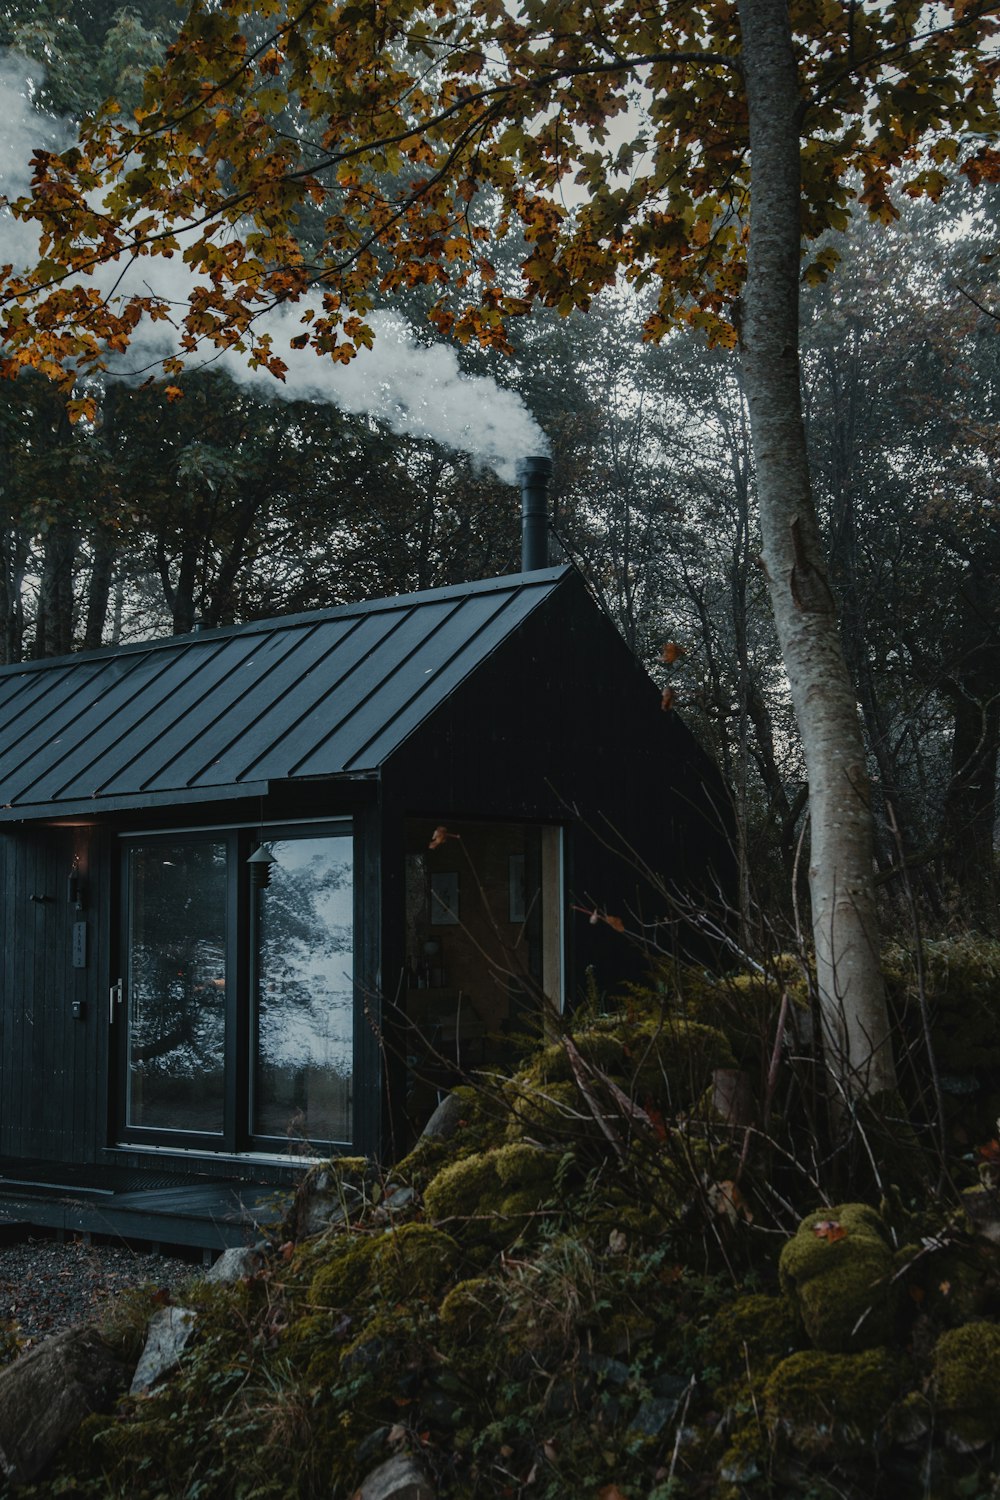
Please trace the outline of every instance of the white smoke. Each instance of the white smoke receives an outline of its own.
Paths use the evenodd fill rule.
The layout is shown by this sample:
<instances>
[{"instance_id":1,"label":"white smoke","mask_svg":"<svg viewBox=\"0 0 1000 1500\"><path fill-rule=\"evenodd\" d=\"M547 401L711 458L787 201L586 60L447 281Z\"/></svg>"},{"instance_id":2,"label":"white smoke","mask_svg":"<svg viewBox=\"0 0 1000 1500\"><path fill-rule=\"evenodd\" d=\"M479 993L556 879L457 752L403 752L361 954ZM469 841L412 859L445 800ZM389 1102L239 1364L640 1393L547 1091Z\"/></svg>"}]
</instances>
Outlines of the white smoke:
<instances>
[{"instance_id":1,"label":"white smoke","mask_svg":"<svg viewBox=\"0 0 1000 1500\"><path fill-rule=\"evenodd\" d=\"M422 344L399 314L376 310L367 320L376 338L373 349L362 349L347 366L307 349L291 349L290 340L305 331L300 316L311 305L319 315L319 305L305 300L263 312L255 325L258 334L269 333L274 353L289 367L283 383L264 370L252 370L238 351L207 348L203 359L266 398L330 403L348 413L373 415L398 434L433 439L492 468L503 481L514 483L517 459L548 450L547 440L518 394L497 384L491 377L464 375L453 348L440 343ZM32 103L40 72L19 55L0 52L0 195L13 199L28 191L30 156L36 148L59 151L74 139L71 125L40 112ZM85 280L110 298L147 290L171 302L180 320L197 280L176 253L172 258L145 257L123 268L120 262L99 267ZM170 323L142 321L134 332L126 360L118 358L109 365L117 377L143 378L178 348ZM37 261L39 250L37 230L0 208L0 262L24 268Z\"/></svg>"}]
</instances>

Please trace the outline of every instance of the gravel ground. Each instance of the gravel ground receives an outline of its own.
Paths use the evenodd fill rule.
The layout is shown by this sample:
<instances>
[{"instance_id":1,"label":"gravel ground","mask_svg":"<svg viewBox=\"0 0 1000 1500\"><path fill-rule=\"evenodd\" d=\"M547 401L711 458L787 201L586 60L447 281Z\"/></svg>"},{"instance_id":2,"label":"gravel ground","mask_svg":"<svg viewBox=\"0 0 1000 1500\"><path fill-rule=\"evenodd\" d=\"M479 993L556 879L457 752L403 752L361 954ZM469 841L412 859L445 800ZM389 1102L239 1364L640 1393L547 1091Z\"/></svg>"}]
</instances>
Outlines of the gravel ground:
<instances>
[{"instance_id":1,"label":"gravel ground","mask_svg":"<svg viewBox=\"0 0 1000 1500\"><path fill-rule=\"evenodd\" d=\"M61 1244L51 1238L31 1238L11 1244L0 1244L0 1323L15 1323L26 1347L77 1322L99 1320L104 1312L126 1290L149 1283L168 1289L201 1269L198 1262L132 1250L117 1244L85 1243L81 1240L69 1240Z\"/></svg>"}]
</instances>

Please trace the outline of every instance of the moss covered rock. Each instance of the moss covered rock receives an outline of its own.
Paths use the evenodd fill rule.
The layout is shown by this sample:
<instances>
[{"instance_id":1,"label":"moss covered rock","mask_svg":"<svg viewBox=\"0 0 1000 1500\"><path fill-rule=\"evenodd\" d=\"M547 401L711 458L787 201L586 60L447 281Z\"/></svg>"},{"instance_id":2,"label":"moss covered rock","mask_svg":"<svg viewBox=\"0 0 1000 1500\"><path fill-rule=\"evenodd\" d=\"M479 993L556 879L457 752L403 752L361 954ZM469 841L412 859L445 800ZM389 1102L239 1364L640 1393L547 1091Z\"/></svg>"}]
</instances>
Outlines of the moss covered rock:
<instances>
[{"instance_id":1,"label":"moss covered rock","mask_svg":"<svg viewBox=\"0 0 1000 1500\"><path fill-rule=\"evenodd\" d=\"M839 1453L873 1447L896 1397L901 1375L900 1363L885 1349L871 1349L855 1354L833 1354L807 1350L794 1353L779 1363L768 1378L763 1391L765 1419L773 1440L784 1440L803 1455L816 1456L835 1448Z\"/></svg>"},{"instance_id":2,"label":"moss covered rock","mask_svg":"<svg viewBox=\"0 0 1000 1500\"><path fill-rule=\"evenodd\" d=\"M1000 1436L1000 1327L993 1323L975 1322L948 1331L939 1338L933 1353L933 1387L939 1414L952 1446L965 1450L981 1447Z\"/></svg>"},{"instance_id":3,"label":"moss covered rock","mask_svg":"<svg viewBox=\"0 0 1000 1500\"><path fill-rule=\"evenodd\" d=\"M766 1375L776 1364L798 1348L802 1337L799 1321L786 1298L759 1294L750 1294L725 1302L713 1318L704 1338L707 1360L728 1375L744 1373L748 1370L755 1375Z\"/></svg>"},{"instance_id":4,"label":"moss covered rock","mask_svg":"<svg viewBox=\"0 0 1000 1500\"><path fill-rule=\"evenodd\" d=\"M651 1102L662 1112L673 1114L688 1110L704 1093L715 1070L737 1066L728 1038L717 1028L662 1012L638 1017L616 1016L602 1018L573 1037L585 1066L605 1074L639 1103ZM559 1041L544 1048L520 1076L525 1084L545 1087L574 1082L574 1073L566 1047Z\"/></svg>"},{"instance_id":5,"label":"moss covered rock","mask_svg":"<svg viewBox=\"0 0 1000 1500\"><path fill-rule=\"evenodd\" d=\"M448 1292L442 1301L438 1313L441 1342L444 1347L464 1353L484 1339L496 1325L500 1303L500 1295L496 1282L486 1277L476 1277L460 1281Z\"/></svg>"},{"instance_id":6,"label":"moss covered rock","mask_svg":"<svg viewBox=\"0 0 1000 1500\"><path fill-rule=\"evenodd\" d=\"M714 1500L742 1500L747 1493L744 1487L761 1478L768 1468L769 1456L766 1436L757 1420L741 1423L730 1435L729 1446L723 1454L718 1466L718 1485L714 1493Z\"/></svg>"},{"instance_id":7,"label":"moss covered rock","mask_svg":"<svg viewBox=\"0 0 1000 1500\"><path fill-rule=\"evenodd\" d=\"M368 1158L345 1156L316 1164L307 1173L297 1188L285 1230L293 1239L303 1239L322 1233L332 1226L348 1222L362 1214L368 1204L370 1191L377 1178L375 1166Z\"/></svg>"},{"instance_id":8,"label":"moss covered rock","mask_svg":"<svg viewBox=\"0 0 1000 1500\"><path fill-rule=\"evenodd\" d=\"M372 1278L372 1263L379 1239L369 1234L352 1236L344 1235L325 1242L324 1248L329 1246L321 1264L313 1276L309 1293L309 1301L315 1308L342 1309L348 1306L367 1288Z\"/></svg>"},{"instance_id":9,"label":"moss covered rock","mask_svg":"<svg viewBox=\"0 0 1000 1500\"><path fill-rule=\"evenodd\" d=\"M520 1075L511 1081L508 1090L510 1113L507 1132L508 1140L521 1140L525 1135L570 1142L593 1131L594 1121L575 1084L569 1081L541 1083Z\"/></svg>"},{"instance_id":10,"label":"moss covered rock","mask_svg":"<svg viewBox=\"0 0 1000 1500\"><path fill-rule=\"evenodd\" d=\"M427 1214L438 1222L461 1221L463 1240L473 1239L492 1244L506 1243L522 1232L530 1216L553 1195L560 1158L553 1153L523 1142L515 1142L486 1152L481 1156L461 1160L445 1166L427 1186L424 1197Z\"/></svg>"},{"instance_id":11,"label":"moss covered rock","mask_svg":"<svg viewBox=\"0 0 1000 1500\"><path fill-rule=\"evenodd\" d=\"M768 1061L773 1044L775 1026L784 996L788 995L792 1008L786 1019L787 1028L793 1035L801 1017L809 1013L808 983L801 962L796 956L779 954L768 960L766 971L725 975L710 975L689 968L680 970L674 980L671 1007L678 1016L713 1027L725 1035L740 1067L756 1071Z\"/></svg>"},{"instance_id":12,"label":"moss covered rock","mask_svg":"<svg viewBox=\"0 0 1000 1500\"><path fill-rule=\"evenodd\" d=\"M865 1204L847 1204L816 1211L803 1219L794 1237L785 1246L780 1257L779 1272L782 1290L796 1308L810 1342L819 1350L843 1353L875 1347L890 1340L896 1309L893 1256L877 1212Z\"/></svg>"},{"instance_id":13,"label":"moss covered rock","mask_svg":"<svg viewBox=\"0 0 1000 1500\"><path fill-rule=\"evenodd\" d=\"M458 1245L450 1235L429 1224L413 1223L394 1229L379 1238L372 1259L372 1269L382 1296L392 1302L436 1296L453 1276L461 1260L461 1252Z\"/></svg>"}]
</instances>

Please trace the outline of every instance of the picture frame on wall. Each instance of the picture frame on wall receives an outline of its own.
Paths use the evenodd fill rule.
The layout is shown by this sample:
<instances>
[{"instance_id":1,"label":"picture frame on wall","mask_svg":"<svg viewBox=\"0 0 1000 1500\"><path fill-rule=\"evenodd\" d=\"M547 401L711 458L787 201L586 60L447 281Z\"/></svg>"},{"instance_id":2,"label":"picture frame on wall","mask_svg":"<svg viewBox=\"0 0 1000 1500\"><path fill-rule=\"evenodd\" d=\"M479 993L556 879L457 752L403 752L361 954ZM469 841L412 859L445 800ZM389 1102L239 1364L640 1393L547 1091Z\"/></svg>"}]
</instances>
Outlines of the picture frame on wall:
<instances>
[{"instance_id":1,"label":"picture frame on wall","mask_svg":"<svg viewBox=\"0 0 1000 1500\"><path fill-rule=\"evenodd\" d=\"M444 871L433 873L430 878L430 925L457 925L460 919L460 892L458 871Z\"/></svg>"}]
</instances>

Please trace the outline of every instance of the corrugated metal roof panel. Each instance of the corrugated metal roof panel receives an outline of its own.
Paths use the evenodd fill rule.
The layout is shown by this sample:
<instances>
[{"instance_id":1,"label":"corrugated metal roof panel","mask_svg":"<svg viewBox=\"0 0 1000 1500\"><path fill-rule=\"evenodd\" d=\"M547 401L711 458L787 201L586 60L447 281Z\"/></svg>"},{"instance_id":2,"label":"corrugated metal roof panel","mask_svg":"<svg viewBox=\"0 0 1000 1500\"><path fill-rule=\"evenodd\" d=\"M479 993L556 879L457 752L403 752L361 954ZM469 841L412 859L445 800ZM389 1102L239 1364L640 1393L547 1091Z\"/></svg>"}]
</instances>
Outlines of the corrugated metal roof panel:
<instances>
[{"instance_id":1,"label":"corrugated metal roof panel","mask_svg":"<svg viewBox=\"0 0 1000 1500\"><path fill-rule=\"evenodd\" d=\"M241 795L274 780L371 774L558 586L570 570L560 568L216 631L0 669L0 819L54 815L63 807L119 808L181 801L186 791L194 798Z\"/></svg>"}]
</instances>

